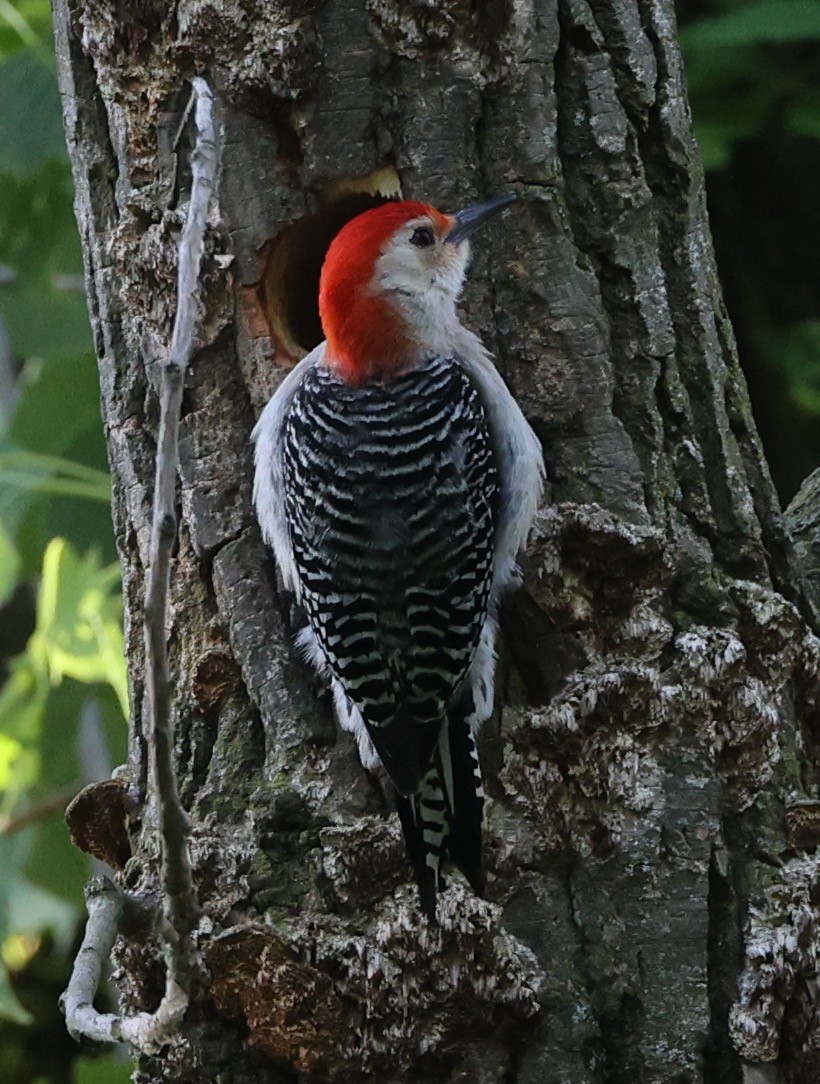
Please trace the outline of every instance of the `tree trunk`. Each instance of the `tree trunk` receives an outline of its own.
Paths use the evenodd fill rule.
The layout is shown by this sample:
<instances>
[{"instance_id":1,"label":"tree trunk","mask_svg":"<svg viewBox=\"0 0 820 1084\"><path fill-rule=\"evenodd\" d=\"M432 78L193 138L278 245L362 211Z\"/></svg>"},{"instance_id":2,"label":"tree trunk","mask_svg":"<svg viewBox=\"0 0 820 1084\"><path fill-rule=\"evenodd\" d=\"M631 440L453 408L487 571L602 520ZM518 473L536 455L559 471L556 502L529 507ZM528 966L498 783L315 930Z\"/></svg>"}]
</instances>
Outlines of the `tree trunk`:
<instances>
[{"instance_id":1,"label":"tree trunk","mask_svg":"<svg viewBox=\"0 0 820 1084\"><path fill-rule=\"evenodd\" d=\"M818 643L808 629L816 615L784 530L755 429L719 291L670 0L436 1L54 0L58 59L114 486L132 697L128 785L144 798L142 603L156 425L155 371L173 320L176 245L187 188L188 145L176 142L193 72L204 72L218 95L222 168L206 258L201 346L191 368L183 409L180 540L172 577L171 648L179 779L192 822L194 872L211 927L201 935L210 978L178 1043L140 1064L139 1081L434 1081L518 1084L810 1082L820 1069L820 1034L813 1002L818 954ZM504 612L497 709L480 745L490 799L486 826L487 902L452 878L436 929L420 918L396 819L332 720L328 696L291 649L299 617L280 589L251 512L251 427L288 363L316 341L315 279L324 244L344 217L397 188L446 209L514 189L523 200L477 245L464 304L466 322L483 338L543 442L552 490L525 562L526 585ZM120 939L121 991L128 1009L154 1006L162 987L156 944ZM134 824L125 884L151 892L158 876L155 822L150 800Z\"/></svg>"}]
</instances>

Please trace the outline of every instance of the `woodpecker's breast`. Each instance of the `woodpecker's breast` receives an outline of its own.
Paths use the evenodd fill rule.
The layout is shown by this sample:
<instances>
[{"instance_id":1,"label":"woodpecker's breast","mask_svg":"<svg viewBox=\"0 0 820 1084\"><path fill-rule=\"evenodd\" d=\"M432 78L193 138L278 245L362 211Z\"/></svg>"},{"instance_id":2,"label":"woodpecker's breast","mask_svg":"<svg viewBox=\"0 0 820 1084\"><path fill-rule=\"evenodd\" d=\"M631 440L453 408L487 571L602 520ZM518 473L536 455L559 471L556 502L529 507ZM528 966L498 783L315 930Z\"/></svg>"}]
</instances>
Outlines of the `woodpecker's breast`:
<instances>
[{"instance_id":1,"label":"woodpecker's breast","mask_svg":"<svg viewBox=\"0 0 820 1084\"><path fill-rule=\"evenodd\" d=\"M439 720L467 675L487 612L492 572L497 483L494 455L484 413L475 387L455 359L437 357L385 384L346 385L323 364L309 368L294 397L285 423L282 457L285 505L295 565L308 618L330 668L369 725L391 723L400 708L418 722Z\"/></svg>"}]
</instances>

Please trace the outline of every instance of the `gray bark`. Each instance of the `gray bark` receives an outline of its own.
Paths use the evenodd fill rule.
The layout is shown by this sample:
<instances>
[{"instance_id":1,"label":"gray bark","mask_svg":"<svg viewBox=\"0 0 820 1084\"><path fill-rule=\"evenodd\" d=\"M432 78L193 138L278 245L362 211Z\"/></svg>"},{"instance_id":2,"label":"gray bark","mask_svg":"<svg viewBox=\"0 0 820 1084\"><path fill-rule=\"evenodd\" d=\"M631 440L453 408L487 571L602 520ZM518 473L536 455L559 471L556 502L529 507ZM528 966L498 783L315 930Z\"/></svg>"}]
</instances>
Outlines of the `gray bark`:
<instances>
[{"instance_id":1,"label":"gray bark","mask_svg":"<svg viewBox=\"0 0 820 1084\"><path fill-rule=\"evenodd\" d=\"M811 598L785 532L755 430L718 285L670 0L559 0L466 2L194 0L54 0L58 59L115 493L114 518L123 571L132 708L128 773L132 790L144 795L142 596L151 509L158 358L173 317L176 246L186 188L186 143L173 150L190 74L204 71L218 94L223 165L206 257L205 312L182 411L181 537L172 577L171 660L176 679L175 726L182 795L192 818L194 875L212 928L201 941L211 977L178 1044L139 1065L139 1081L469 1081L487 1084L813 1081L820 1042L813 1006L818 950L818 652ZM309 346L316 313L305 265L342 193L400 184L402 192L448 209L514 188L524 200L475 250L464 319L485 340L543 442L552 489L526 562L526 591L511 599L504 617L497 712L481 744L491 800L486 825L489 901L477 900L455 879L443 898L441 927L428 930L418 914L397 824L331 719L327 696L290 648L294 621L252 517L250 427L293 354ZM120 939L121 993L131 1009L154 1007L163 986L156 944ZM156 825L150 801L135 826L125 883L149 893L157 884ZM275 237L262 300L253 286L265 269L260 247ZM282 230L325 207L306 227Z\"/></svg>"}]
</instances>

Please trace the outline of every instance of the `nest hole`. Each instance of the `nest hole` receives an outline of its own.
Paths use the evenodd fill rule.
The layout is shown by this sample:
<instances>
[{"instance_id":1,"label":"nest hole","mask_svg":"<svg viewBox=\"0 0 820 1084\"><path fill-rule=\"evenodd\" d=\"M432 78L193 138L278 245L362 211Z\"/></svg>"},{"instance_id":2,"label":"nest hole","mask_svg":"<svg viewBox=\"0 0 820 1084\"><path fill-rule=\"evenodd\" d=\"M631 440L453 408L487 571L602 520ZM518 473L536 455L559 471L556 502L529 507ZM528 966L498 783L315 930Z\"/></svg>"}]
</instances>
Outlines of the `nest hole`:
<instances>
[{"instance_id":1,"label":"nest hole","mask_svg":"<svg viewBox=\"0 0 820 1084\"><path fill-rule=\"evenodd\" d=\"M325 187L317 208L284 228L263 247L264 270L257 288L259 303L264 313L277 359L298 358L316 346L323 338L318 307L319 276L326 252L333 238L348 221L371 208L401 197L400 182L394 169L385 167L364 178L339 178Z\"/></svg>"}]
</instances>

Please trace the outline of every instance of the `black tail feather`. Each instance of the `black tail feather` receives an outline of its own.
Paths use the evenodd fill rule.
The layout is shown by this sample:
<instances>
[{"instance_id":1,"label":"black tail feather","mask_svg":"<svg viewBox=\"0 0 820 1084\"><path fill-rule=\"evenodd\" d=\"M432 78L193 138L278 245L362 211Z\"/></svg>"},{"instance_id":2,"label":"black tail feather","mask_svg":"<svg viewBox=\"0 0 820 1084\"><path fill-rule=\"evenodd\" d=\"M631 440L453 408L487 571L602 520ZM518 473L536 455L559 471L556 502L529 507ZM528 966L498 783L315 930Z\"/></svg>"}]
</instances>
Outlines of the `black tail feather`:
<instances>
[{"instance_id":1,"label":"black tail feather","mask_svg":"<svg viewBox=\"0 0 820 1084\"><path fill-rule=\"evenodd\" d=\"M452 766L453 795L447 848L452 859L465 875L476 895L484 897L484 887L481 854L484 795L476 744L466 715L462 713L449 719L449 749Z\"/></svg>"},{"instance_id":2,"label":"black tail feather","mask_svg":"<svg viewBox=\"0 0 820 1084\"><path fill-rule=\"evenodd\" d=\"M429 766L415 792L405 796L396 790L397 808L404 832L407 849L419 890L421 908L431 922L435 922L437 893L443 889L442 865L448 854L465 875L476 895L483 895L484 889L481 861L481 830L484 799L477 754L466 711L455 708L442 730Z\"/></svg>"},{"instance_id":3,"label":"black tail feather","mask_svg":"<svg viewBox=\"0 0 820 1084\"><path fill-rule=\"evenodd\" d=\"M423 830L420 823L418 794L405 796L396 790L395 794L398 811L404 834L408 855L412 864L418 889L421 908L430 923L436 922L436 898L441 887L439 863L434 866L427 863L427 847L423 838Z\"/></svg>"},{"instance_id":4,"label":"black tail feather","mask_svg":"<svg viewBox=\"0 0 820 1084\"><path fill-rule=\"evenodd\" d=\"M420 723L413 716L399 710L391 723L378 726L372 725L366 727L382 764L388 774L395 789L400 795L407 796L414 794L418 788L430 762L437 738L438 726L433 722Z\"/></svg>"}]
</instances>

